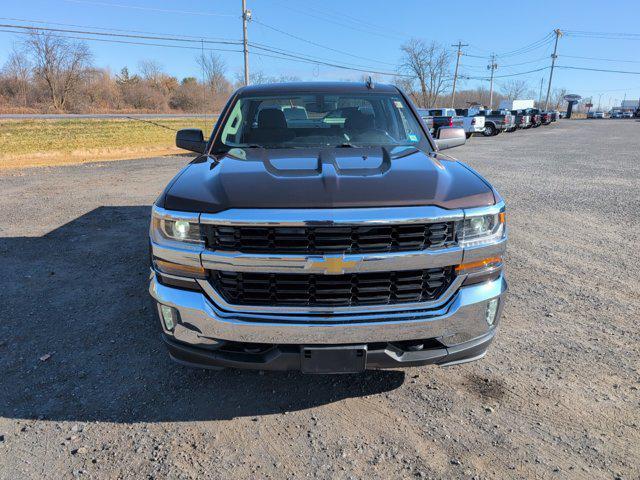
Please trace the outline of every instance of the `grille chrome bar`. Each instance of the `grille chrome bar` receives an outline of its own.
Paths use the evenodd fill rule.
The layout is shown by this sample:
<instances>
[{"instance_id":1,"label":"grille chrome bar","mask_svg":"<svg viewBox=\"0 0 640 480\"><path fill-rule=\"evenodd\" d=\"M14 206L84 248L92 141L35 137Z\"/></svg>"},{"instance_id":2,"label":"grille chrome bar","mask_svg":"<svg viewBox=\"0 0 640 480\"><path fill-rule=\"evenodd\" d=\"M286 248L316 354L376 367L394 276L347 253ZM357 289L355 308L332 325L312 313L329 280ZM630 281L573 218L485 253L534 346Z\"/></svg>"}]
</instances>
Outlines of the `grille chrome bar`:
<instances>
[{"instance_id":1,"label":"grille chrome bar","mask_svg":"<svg viewBox=\"0 0 640 480\"><path fill-rule=\"evenodd\" d=\"M434 206L412 206L410 207L350 208L320 209L231 209L212 214L204 213L200 215L200 223L214 225L241 226L320 226L343 225L378 225L401 224L420 224L446 222L462 220L464 216L464 210L449 210Z\"/></svg>"},{"instance_id":2,"label":"grille chrome bar","mask_svg":"<svg viewBox=\"0 0 640 480\"><path fill-rule=\"evenodd\" d=\"M462 263L463 255L463 248L456 246L447 248L432 250L411 251L407 252L373 253L352 255L310 255L254 254L235 252L212 251L206 250L201 253L202 266L208 270L221 270L243 272L290 273L337 275L347 273L385 271L414 270L448 266Z\"/></svg>"}]
</instances>

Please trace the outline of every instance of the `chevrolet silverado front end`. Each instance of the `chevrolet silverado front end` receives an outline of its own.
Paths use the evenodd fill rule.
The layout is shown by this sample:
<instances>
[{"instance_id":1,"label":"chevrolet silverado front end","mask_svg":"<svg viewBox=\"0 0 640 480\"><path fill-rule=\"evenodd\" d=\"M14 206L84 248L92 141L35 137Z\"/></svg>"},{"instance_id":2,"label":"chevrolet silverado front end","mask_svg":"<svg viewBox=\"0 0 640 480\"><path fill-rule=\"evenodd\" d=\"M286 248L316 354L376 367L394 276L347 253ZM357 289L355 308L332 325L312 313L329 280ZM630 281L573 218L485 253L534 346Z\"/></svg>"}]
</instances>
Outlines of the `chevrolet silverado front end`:
<instances>
[{"instance_id":1,"label":"chevrolet silverado front end","mask_svg":"<svg viewBox=\"0 0 640 480\"><path fill-rule=\"evenodd\" d=\"M202 154L171 181L153 206L150 231L151 265L150 292L156 303L165 342L173 359L183 364L208 368L227 367L303 371L309 373L345 373L371 369L433 364L448 365L482 358L495 334L507 289L502 266L507 238L504 201L475 170L437 151L460 143L453 128L450 138L432 139L411 102L395 86L330 83L299 83L246 87L234 93L207 142L199 131L179 132L177 144Z\"/></svg>"}]
</instances>

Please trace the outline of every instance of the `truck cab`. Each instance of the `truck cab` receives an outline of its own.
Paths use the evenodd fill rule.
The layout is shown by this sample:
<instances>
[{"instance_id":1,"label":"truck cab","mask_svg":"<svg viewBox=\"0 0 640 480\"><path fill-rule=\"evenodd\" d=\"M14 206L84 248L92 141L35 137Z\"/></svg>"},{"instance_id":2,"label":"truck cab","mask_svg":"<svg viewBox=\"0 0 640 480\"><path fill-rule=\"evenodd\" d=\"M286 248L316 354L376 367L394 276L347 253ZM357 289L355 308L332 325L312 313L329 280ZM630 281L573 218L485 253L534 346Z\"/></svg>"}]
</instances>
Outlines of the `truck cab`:
<instances>
[{"instance_id":1,"label":"truck cab","mask_svg":"<svg viewBox=\"0 0 640 480\"><path fill-rule=\"evenodd\" d=\"M176 145L198 154L168 184L152 207L149 237L151 260L149 291L155 303L163 338L173 361L198 368L245 368L267 370L299 370L306 373L350 373L373 369L435 364L444 366L481 359L496 334L507 288L503 267L507 236L504 200L485 178L468 166L441 151L464 144L464 130L444 127L437 140L431 136L410 99L394 85L347 83L300 83L253 85L239 89L230 98L208 139L201 130L188 129L177 132Z\"/></svg>"}]
</instances>

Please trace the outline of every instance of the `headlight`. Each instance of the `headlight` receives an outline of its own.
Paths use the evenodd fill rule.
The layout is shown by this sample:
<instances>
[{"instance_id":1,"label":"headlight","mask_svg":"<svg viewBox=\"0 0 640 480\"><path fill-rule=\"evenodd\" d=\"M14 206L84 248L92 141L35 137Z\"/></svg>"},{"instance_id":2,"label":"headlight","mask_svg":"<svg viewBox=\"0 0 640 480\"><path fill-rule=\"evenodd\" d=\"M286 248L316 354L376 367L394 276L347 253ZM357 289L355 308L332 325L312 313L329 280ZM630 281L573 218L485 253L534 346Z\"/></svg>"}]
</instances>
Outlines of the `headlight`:
<instances>
[{"instance_id":1,"label":"headlight","mask_svg":"<svg viewBox=\"0 0 640 480\"><path fill-rule=\"evenodd\" d=\"M183 244L203 245L203 241L201 237L200 228L198 221L198 214L163 211L154 207L152 211L152 218L151 222L150 235L153 241L157 243L164 244L174 242L179 242Z\"/></svg>"},{"instance_id":2,"label":"headlight","mask_svg":"<svg viewBox=\"0 0 640 480\"><path fill-rule=\"evenodd\" d=\"M505 233L505 212L501 212L493 214L472 216L466 218L458 224L458 229L457 236L460 246L467 247L494 242L502 238Z\"/></svg>"}]
</instances>

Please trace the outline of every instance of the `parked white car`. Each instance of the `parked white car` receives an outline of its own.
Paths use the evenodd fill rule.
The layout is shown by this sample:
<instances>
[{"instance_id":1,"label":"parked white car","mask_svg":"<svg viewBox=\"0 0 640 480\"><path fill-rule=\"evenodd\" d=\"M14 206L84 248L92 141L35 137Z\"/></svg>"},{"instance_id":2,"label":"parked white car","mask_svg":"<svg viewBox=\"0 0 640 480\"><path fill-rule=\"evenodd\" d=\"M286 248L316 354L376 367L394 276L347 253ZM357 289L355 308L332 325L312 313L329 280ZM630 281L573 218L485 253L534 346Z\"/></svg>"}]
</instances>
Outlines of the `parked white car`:
<instances>
[{"instance_id":1,"label":"parked white car","mask_svg":"<svg viewBox=\"0 0 640 480\"><path fill-rule=\"evenodd\" d=\"M469 112L469 109L456 109L456 114L463 119L463 127L465 131L467 139L473 135L483 133L485 129L485 116L477 116L478 110Z\"/></svg>"}]
</instances>

